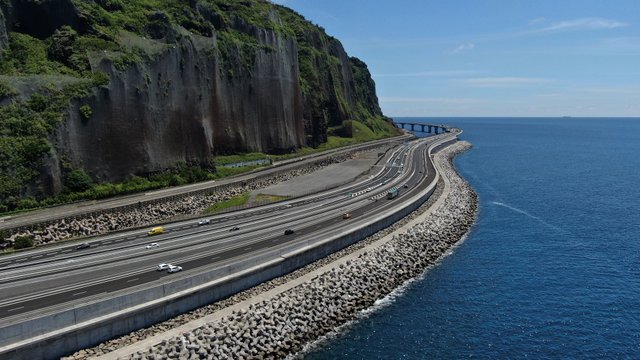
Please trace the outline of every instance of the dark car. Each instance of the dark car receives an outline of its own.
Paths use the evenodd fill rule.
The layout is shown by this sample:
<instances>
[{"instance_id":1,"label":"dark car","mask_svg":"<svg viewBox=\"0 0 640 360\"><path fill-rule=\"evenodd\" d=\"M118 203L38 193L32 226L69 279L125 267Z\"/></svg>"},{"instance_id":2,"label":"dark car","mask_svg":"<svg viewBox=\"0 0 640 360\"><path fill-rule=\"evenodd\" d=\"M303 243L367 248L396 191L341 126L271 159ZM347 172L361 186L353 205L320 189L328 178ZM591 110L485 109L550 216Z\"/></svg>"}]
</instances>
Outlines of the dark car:
<instances>
[{"instance_id":1,"label":"dark car","mask_svg":"<svg viewBox=\"0 0 640 360\"><path fill-rule=\"evenodd\" d=\"M89 248L90 248L90 244L88 243L83 243L79 245L75 248L78 250Z\"/></svg>"},{"instance_id":2,"label":"dark car","mask_svg":"<svg viewBox=\"0 0 640 360\"><path fill-rule=\"evenodd\" d=\"M236 231L240 229L238 226L235 226L233 227L228 231Z\"/></svg>"},{"instance_id":3,"label":"dark car","mask_svg":"<svg viewBox=\"0 0 640 360\"><path fill-rule=\"evenodd\" d=\"M290 229L286 229L284 232L285 235L289 235L294 233L294 230Z\"/></svg>"}]
</instances>

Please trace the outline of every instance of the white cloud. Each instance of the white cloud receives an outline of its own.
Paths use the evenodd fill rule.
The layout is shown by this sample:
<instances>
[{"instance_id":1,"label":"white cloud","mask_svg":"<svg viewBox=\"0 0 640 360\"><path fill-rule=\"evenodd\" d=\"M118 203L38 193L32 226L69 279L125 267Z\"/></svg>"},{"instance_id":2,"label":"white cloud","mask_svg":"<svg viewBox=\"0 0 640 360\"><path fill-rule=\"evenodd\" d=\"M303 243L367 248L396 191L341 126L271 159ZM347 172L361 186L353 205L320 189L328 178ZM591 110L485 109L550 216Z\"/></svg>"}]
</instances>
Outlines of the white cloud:
<instances>
[{"instance_id":1,"label":"white cloud","mask_svg":"<svg viewBox=\"0 0 640 360\"><path fill-rule=\"evenodd\" d=\"M459 45L455 48L449 51L450 54L455 54L469 51L475 48L475 44L473 43L467 42L469 43L464 43Z\"/></svg>"},{"instance_id":2,"label":"white cloud","mask_svg":"<svg viewBox=\"0 0 640 360\"><path fill-rule=\"evenodd\" d=\"M582 18L578 19L561 21L539 29L530 31L534 33L539 33L563 31L610 29L625 27L629 25L629 24L615 20L599 18Z\"/></svg>"},{"instance_id":3,"label":"white cloud","mask_svg":"<svg viewBox=\"0 0 640 360\"><path fill-rule=\"evenodd\" d=\"M485 77L483 78L473 78L462 80L465 84L476 87L517 87L529 85L536 85L548 83L555 81L551 79L541 78L513 77Z\"/></svg>"},{"instance_id":4,"label":"white cloud","mask_svg":"<svg viewBox=\"0 0 640 360\"><path fill-rule=\"evenodd\" d=\"M530 25L536 25L542 23L546 21L546 18L542 17L538 17L538 18L531 19L528 23Z\"/></svg>"}]
</instances>

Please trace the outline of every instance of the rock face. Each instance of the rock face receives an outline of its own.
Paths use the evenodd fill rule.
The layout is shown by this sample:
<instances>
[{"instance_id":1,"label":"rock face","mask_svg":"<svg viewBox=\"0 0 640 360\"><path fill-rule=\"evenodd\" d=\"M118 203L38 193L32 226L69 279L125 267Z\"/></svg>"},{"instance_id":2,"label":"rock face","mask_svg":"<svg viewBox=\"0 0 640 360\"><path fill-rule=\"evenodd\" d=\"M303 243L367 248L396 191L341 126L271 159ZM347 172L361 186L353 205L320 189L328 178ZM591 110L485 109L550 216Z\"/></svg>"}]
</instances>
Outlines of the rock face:
<instances>
[{"instance_id":1,"label":"rock face","mask_svg":"<svg viewBox=\"0 0 640 360\"><path fill-rule=\"evenodd\" d=\"M4 12L1 6L0 7L0 52L2 52L8 41L7 32L6 20L4 16Z\"/></svg>"},{"instance_id":2,"label":"rock face","mask_svg":"<svg viewBox=\"0 0 640 360\"><path fill-rule=\"evenodd\" d=\"M212 155L247 152L285 153L307 145L315 146L327 141L327 128L341 125L345 120L381 117L374 84L364 63L347 55L340 42L289 9L261 0L249 0L236 3L216 0L182 2L179 11L170 14L170 8L142 12L141 25L125 24L114 30L106 26L116 27L117 18L100 18L94 14L117 13L126 10L121 2L107 1L54 0L28 1L6 1L4 17L0 12L0 47L6 46L9 31L20 32L41 40L49 39L65 25L83 37L83 46L106 40L118 48L94 48L76 53L87 58L89 71L106 73L109 77L108 84L93 88L89 96L71 101L63 122L49 140L53 147L50 158L46 159L48 184L41 185L46 191L59 188L61 171L51 171L53 161L61 168L63 160L75 168L81 168L98 181L121 181L132 175L144 175L174 167L181 162L208 166ZM82 107L91 109L90 115L82 112ZM77 63L77 54L69 61Z\"/></svg>"},{"instance_id":3,"label":"rock face","mask_svg":"<svg viewBox=\"0 0 640 360\"><path fill-rule=\"evenodd\" d=\"M248 151L275 152L298 148L304 144L301 97L298 80L297 57L294 40L276 36L273 32L262 31L259 36L264 45L277 49L272 52L257 52L252 73L230 78L221 68L219 59L208 55L215 47L216 39L185 37L171 46L166 46L152 59L119 72L108 59L103 59L96 65L111 76L109 87L97 90L93 96L77 103L77 107L88 103L93 112L92 118L85 122L78 111L70 111L70 117L59 133L59 143L62 151L71 155L72 160L100 180L119 180L133 173L146 173L173 166L180 161L190 163L205 162L210 155ZM146 40L150 46L161 44L154 40Z\"/></svg>"}]
</instances>

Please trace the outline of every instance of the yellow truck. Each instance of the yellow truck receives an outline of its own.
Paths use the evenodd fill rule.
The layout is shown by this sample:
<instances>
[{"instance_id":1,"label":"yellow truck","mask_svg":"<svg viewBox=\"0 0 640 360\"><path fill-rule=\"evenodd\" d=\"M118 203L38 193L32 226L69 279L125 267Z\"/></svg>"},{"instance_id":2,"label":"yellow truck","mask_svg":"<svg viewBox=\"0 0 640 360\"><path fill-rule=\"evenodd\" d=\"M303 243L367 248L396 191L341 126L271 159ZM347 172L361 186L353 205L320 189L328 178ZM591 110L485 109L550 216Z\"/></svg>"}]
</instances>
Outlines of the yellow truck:
<instances>
[{"instance_id":1,"label":"yellow truck","mask_svg":"<svg viewBox=\"0 0 640 360\"><path fill-rule=\"evenodd\" d=\"M154 227L149 231L147 232L148 236L151 236L160 234L164 233L164 228L160 226L156 227Z\"/></svg>"}]
</instances>

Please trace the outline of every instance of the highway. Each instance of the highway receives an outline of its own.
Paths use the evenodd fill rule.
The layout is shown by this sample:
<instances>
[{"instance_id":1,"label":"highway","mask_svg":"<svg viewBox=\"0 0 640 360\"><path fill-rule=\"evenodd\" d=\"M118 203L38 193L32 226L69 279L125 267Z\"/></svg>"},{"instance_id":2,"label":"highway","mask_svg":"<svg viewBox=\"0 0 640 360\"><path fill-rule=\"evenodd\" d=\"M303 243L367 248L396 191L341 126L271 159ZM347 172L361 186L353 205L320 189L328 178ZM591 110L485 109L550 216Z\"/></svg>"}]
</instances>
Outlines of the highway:
<instances>
[{"instance_id":1,"label":"highway","mask_svg":"<svg viewBox=\"0 0 640 360\"><path fill-rule=\"evenodd\" d=\"M308 242L319 241L329 233L343 230L356 223L365 221L367 217L395 206L405 198L415 194L434 180L435 172L426 152L433 137L398 146L387 158L385 165L379 173L359 182L336 189L288 201L221 215L207 217L212 220L209 225L198 226L196 219L165 225L165 233L151 237L141 230L91 238L89 249L76 249L77 244L52 247L0 258L0 319L38 313L49 307L68 306L139 286L148 286L191 275L275 248L287 246L294 242ZM159 263L169 263L181 266L185 271L172 274L154 269ZM393 187L400 188L400 194L394 199L386 199L387 191ZM159 247L147 249L146 244L158 243ZM343 219L342 214L347 212L352 215L350 219ZM292 235L284 235L286 229L295 230Z\"/></svg>"},{"instance_id":2,"label":"highway","mask_svg":"<svg viewBox=\"0 0 640 360\"><path fill-rule=\"evenodd\" d=\"M297 158L277 162L270 167L218 180L213 180L180 186L150 191L143 193L120 196L114 198L97 201L85 201L59 206L49 209L41 209L0 217L0 229L23 226L75 216L80 216L91 212L100 211L152 201L164 199L171 196L180 196L186 193L194 192L221 186L234 184L249 180L258 176L267 176L276 174L282 171L286 171L315 162L322 158L361 149L377 146L391 145L411 138L411 135L404 135L393 138L389 138L330 150Z\"/></svg>"}]
</instances>

